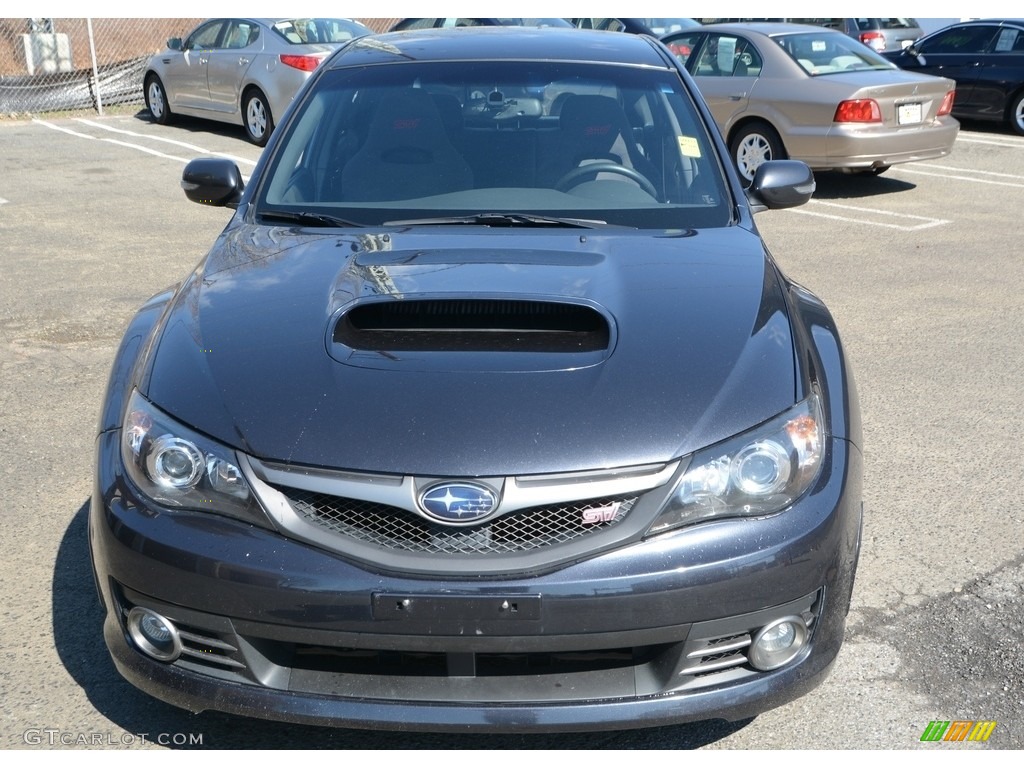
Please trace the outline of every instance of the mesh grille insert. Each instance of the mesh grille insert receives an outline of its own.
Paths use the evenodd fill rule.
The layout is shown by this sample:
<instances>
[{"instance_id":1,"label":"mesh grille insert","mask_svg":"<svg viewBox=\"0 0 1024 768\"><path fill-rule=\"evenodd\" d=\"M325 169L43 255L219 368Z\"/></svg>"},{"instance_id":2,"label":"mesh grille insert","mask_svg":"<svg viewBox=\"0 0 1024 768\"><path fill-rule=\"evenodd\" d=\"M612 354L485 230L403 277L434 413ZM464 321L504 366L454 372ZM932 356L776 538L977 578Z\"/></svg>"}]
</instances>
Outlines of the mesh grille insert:
<instances>
[{"instance_id":1,"label":"mesh grille insert","mask_svg":"<svg viewBox=\"0 0 1024 768\"><path fill-rule=\"evenodd\" d=\"M400 508L375 503L289 488L278 488L289 500L296 512L306 520L334 533L392 550L442 554L512 554L560 544L610 528L625 518L638 497L612 497L563 503L515 511L471 527L449 527L434 523Z\"/></svg>"}]
</instances>

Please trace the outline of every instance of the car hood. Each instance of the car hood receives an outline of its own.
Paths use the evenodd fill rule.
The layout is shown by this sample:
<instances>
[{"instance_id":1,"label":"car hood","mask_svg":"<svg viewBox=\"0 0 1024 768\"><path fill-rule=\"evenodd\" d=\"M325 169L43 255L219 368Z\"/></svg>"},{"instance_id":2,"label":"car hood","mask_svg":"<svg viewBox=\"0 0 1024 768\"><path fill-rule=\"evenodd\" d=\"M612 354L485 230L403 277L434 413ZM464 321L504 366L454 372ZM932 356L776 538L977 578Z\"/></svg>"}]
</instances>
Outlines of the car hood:
<instances>
[{"instance_id":1,"label":"car hood","mask_svg":"<svg viewBox=\"0 0 1024 768\"><path fill-rule=\"evenodd\" d=\"M224 233L204 262L178 292L163 321L141 388L154 403L193 428L262 459L356 470L440 476L486 476L575 471L667 461L751 427L793 405L796 390L793 340L781 284L758 235L738 227L661 235L619 230L579 231L430 227L362 235L242 224ZM599 320L606 334L584 350L491 343L487 328L475 328L472 344L435 343L433 334L401 349L373 348L337 335L354 308L424 299L472 308L519 298L570 307Z\"/></svg>"}]
</instances>

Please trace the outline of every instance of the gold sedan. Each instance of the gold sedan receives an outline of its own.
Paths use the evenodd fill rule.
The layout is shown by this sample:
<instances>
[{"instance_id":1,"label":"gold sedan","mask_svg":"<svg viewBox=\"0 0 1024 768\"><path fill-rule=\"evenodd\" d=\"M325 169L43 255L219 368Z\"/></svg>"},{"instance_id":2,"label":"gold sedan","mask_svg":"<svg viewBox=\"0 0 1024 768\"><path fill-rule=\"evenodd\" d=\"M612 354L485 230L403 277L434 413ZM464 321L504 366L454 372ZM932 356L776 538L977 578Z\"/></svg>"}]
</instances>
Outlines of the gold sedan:
<instances>
[{"instance_id":1,"label":"gold sedan","mask_svg":"<svg viewBox=\"0 0 1024 768\"><path fill-rule=\"evenodd\" d=\"M955 86L952 80L903 71L868 47L839 32L818 27L778 23L710 25L667 35L661 38L693 76L724 137L741 176L750 181L757 167L767 160L783 158L802 160L814 169L877 175L898 163L939 158L950 153L960 125L951 115Z\"/></svg>"}]
</instances>

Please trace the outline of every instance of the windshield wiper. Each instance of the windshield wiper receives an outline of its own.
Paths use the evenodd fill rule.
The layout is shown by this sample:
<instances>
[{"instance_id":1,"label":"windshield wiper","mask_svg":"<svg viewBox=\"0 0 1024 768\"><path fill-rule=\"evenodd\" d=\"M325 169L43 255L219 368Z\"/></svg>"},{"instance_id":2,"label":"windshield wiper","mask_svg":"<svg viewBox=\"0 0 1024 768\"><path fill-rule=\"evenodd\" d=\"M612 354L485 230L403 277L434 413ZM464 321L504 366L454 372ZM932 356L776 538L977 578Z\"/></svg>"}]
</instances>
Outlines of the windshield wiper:
<instances>
[{"instance_id":1,"label":"windshield wiper","mask_svg":"<svg viewBox=\"0 0 1024 768\"><path fill-rule=\"evenodd\" d=\"M384 222L384 226L435 225L475 225L505 227L566 227L591 229L611 226L606 221L572 218L560 218L521 213L485 213L466 216L438 217L390 221Z\"/></svg>"},{"instance_id":2,"label":"windshield wiper","mask_svg":"<svg viewBox=\"0 0 1024 768\"><path fill-rule=\"evenodd\" d=\"M310 226L364 227L364 224L325 214L312 212L276 211L262 211L257 214L261 219L294 222Z\"/></svg>"}]
</instances>

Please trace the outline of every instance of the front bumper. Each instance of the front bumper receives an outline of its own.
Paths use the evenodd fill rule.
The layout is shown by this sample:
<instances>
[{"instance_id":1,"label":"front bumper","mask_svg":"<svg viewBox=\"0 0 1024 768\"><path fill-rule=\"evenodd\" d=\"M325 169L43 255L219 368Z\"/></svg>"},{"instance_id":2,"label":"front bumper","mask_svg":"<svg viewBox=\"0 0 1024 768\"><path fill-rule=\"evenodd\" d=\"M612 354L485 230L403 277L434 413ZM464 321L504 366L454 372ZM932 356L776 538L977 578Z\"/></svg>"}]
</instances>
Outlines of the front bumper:
<instances>
[{"instance_id":1,"label":"front bumper","mask_svg":"<svg viewBox=\"0 0 1024 768\"><path fill-rule=\"evenodd\" d=\"M97 580L107 612L103 633L118 670L137 687L174 705L197 712L208 709L286 721L347 727L441 731L552 731L643 727L713 718L743 719L801 696L824 680L841 645L859 545L861 456L848 442L832 439L818 486L788 511L767 519L722 521L694 526L532 576L443 578L386 574L267 530L215 515L153 508L121 476L117 431L99 436L97 482L90 514L90 543ZM756 629L779 617L795 615L810 623L810 642L790 664L761 673L747 663L745 646ZM160 663L141 654L128 637L124 616L137 605L173 620L188 651L172 663Z\"/></svg>"}]
</instances>

